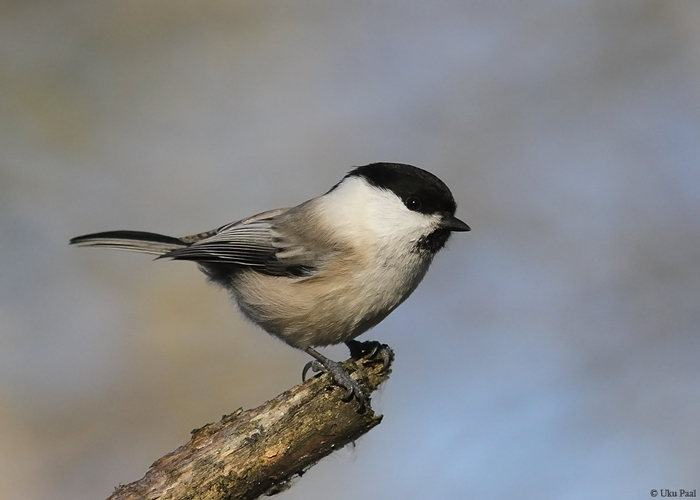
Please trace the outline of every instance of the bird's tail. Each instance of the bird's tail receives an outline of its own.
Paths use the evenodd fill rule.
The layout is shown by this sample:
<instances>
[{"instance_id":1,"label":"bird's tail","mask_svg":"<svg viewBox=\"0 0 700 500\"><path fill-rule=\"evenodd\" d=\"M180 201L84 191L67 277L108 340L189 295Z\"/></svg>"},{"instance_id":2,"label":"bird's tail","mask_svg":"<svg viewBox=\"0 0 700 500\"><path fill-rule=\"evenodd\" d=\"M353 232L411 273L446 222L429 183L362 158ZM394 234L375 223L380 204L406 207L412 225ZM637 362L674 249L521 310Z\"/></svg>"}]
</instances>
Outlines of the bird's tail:
<instances>
[{"instance_id":1,"label":"bird's tail","mask_svg":"<svg viewBox=\"0 0 700 500\"><path fill-rule=\"evenodd\" d=\"M69 243L79 246L101 247L124 250L157 255L161 256L173 250L189 246L190 243L184 241L178 238L147 232L137 231L119 230L106 232L96 233L80 236L71 239Z\"/></svg>"}]
</instances>

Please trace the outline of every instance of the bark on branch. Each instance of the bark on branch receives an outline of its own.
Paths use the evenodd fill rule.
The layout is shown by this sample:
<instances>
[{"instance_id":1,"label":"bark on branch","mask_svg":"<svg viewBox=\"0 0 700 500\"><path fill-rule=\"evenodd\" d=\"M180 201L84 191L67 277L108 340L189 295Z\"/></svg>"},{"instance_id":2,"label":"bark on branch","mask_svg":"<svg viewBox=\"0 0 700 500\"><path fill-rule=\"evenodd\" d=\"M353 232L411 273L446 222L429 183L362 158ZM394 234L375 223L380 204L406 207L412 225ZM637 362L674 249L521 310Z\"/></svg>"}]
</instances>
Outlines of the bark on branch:
<instances>
[{"instance_id":1,"label":"bark on branch","mask_svg":"<svg viewBox=\"0 0 700 500\"><path fill-rule=\"evenodd\" d=\"M257 408L245 411L240 409L219 421L194 430L189 442L156 461L141 480L117 487L108 500L158 499L163 500L193 500L253 499L265 494L273 494L288 488L293 477L302 474L322 458L360 437L381 422L383 416L374 414L368 397L391 374L377 360L363 358L357 361L349 360L342 365L360 383L368 398L364 410L355 399L349 402L340 400L346 390L334 385L328 375L316 377L285 392Z\"/></svg>"}]
</instances>

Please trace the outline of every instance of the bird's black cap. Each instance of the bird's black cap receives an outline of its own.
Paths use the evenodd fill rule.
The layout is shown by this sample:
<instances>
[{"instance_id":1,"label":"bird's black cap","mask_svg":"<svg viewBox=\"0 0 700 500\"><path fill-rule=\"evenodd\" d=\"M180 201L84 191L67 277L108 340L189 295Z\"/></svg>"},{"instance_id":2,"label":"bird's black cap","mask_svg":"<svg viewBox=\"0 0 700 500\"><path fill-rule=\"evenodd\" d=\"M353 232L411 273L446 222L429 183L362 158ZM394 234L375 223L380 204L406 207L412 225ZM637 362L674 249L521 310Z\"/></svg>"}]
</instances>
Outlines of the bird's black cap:
<instances>
[{"instance_id":1,"label":"bird's black cap","mask_svg":"<svg viewBox=\"0 0 700 500\"><path fill-rule=\"evenodd\" d=\"M446 184L435 175L423 169L408 164L380 162L357 167L348 173L345 177L360 176L364 178L371 184L379 188L390 190L400 198L409 209L426 214L442 213L453 217L457 207L453 196Z\"/></svg>"}]
</instances>

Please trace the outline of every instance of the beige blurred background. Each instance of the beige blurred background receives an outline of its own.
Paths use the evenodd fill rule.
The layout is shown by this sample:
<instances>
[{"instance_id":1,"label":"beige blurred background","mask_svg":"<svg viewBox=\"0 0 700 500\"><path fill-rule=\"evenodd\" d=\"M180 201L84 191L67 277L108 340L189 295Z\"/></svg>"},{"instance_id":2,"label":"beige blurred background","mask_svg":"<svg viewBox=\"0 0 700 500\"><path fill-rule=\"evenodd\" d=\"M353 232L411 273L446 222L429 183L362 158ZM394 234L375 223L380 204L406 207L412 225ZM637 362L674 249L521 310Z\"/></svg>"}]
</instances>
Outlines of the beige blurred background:
<instances>
[{"instance_id":1,"label":"beige blurred background","mask_svg":"<svg viewBox=\"0 0 700 500\"><path fill-rule=\"evenodd\" d=\"M563 1L196 2L192 1L6 0L0 3L0 489L7 499L101 499L117 485L139 479L154 460L188 440L190 430L241 407L254 407L298 382L306 357L241 321L233 305L189 263L152 262L147 256L68 247L69 237L100 230L135 229L182 235L205 230L265 209L297 203L328 190L352 166L382 160L413 163L433 171L450 185L473 232L456 235L413 298L366 336L394 346L397 357L392 378L374 401L386 420L356 445L324 460L279 499L436 498L648 499L650 489L700 489L700 9L696 1L569 0ZM345 349L331 348L325 353L341 359Z\"/></svg>"}]
</instances>

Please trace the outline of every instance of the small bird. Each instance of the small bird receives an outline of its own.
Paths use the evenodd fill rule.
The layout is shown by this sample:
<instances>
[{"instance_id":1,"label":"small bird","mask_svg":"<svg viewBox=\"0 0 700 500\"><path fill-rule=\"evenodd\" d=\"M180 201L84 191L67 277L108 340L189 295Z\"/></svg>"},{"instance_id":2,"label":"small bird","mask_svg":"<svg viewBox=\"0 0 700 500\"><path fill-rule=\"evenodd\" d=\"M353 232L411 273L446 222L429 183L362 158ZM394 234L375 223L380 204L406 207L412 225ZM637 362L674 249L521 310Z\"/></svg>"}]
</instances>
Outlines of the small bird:
<instances>
[{"instance_id":1,"label":"small bird","mask_svg":"<svg viewBox=\"0 0 700 500\"><path fill-rule=\"evenodd\" d=\"M383 320L414 291L425 275L436 253L443 248L453 231L469 231L470 227L455 216L456 203L450 190L438 177L420 168L406 164L382 162L356 167L326 193L294 207L270 210L207 232L178 238L148 232L123 230L97 233L71 238L70 244L119 249L156 255L160 258L194 261L210 280L229 291L247 319L291 346L303 350L315 359L305 367L329 372L337 384L347 390L344 399L355 397L364 405L365 397L359 384L344 371L341 365L316 351L314 347L346 343L353 354L367 344L378 346L376 342L361 343L354 339Z\"/></svg>"}]
</instances>

